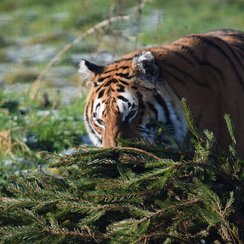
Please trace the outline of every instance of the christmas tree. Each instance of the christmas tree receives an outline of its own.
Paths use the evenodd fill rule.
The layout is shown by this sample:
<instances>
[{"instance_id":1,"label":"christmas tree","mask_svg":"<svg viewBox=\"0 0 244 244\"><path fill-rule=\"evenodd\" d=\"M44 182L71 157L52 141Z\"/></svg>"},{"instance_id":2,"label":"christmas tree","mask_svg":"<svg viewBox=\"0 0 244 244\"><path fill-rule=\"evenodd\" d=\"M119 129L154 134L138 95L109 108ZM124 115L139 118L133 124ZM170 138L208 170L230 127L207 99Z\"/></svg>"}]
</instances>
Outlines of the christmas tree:
<instances>
[{"instance_id":1,"label":"christmas tree","mask_svg":"<svg viewBox=\"0 0 244 244\"><path fill-rule=\"evenodd\" d=\"M90 147L80 147L71 155L62 156L45 152L41 153L44 160L49 162L49 167L25 172L18 175L14 175L9 179L10 183L1 190L0 217L0 240L4 243L147 243L212 243L216 241L227 243L240 243L243 238L244 229L242 216L244 199L243 195L243 177L241 169L241 162L235 154L235 141L231 124L228 116L226 116L227 124L233 139L228 155L216 154L213 134L205 130L205 136L199 137L193 125L191 129L192 133L191 141L195 148L191 152L161 145L156 145L141 141L133 142L133 149L128 141L121 141L121 147L106 149Z\"/></svg>"}]
</instances>

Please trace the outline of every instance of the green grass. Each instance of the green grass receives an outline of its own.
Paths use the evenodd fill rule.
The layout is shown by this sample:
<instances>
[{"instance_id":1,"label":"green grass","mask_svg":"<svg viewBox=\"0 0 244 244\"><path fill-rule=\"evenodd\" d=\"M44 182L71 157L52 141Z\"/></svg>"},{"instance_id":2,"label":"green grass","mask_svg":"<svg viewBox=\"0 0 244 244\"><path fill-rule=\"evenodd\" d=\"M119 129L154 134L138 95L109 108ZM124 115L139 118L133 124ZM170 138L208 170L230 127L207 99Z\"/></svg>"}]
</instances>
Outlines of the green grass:
<instances>
[{"instance_id":1,"label":"green grass","mask_svg":"<svg viewBox=\"0 0 244 244\"><path fill-rule=\"evenodd\" d=\"M206 32L216 29L228 28L235 29L244 30L243 14L244 6L244 2L240 1L202 0L199 1L189 0L169 1L161 0L154 1L145 8L145 16L149 15L153 9L158 9L158 16L160 17L160 21L151 26L147 29L142 31L140 37L140 41L146 44L160 44L166 42L175 40L180 37L188 34Z\"/></svg>"},{"instance_id":2,"label":"green grass","mask_svg":"<svg viewBox=\"0 0 244 244\"><path fill-rule=\"evenodd\" d=\"M134 5L129 1L124 1L116 8L118 1L111 0L75 1L77 0L63 1L53 0L51 4L50 1L21 0L17 1L11 0L2 0L0 4L0 13L6 15L10 16L10 20L1 26L1 34L12 38L24 35L34 36L51 35L56 33L77 34L98 22L115 14L125 14ZM156 10L160 21L153 21L148 25L151 27L141 26L140 41L146 44L156 44L177 38L183 35L195 32L203 32L218 28L229 28L244 29L243 18L244 3L240 0L235 1L227 0L201 0L197 1L191 0L180 0L176 1L168 0L155 0L145 4L145 7L142 12L142 22ZM63 39L63 43L68 42L65 35L59 39ZM135 10L132 16L137 15ZM5 28L8 26L13 26L13 28Z\"/></svg>"},{"instance_id":3,"label":"green grass","mask_svg":"<svg viewBox=\"0 0 244 244\"><path fill-rule=\"evenodd\" d=\"M31 82L37 78L39 73L37 69L22 67L21 66L13 69L10 69L5 76L5 80L7 84L20 83L22 83Z\"/></svg>"},{"instance_id":4,"label":"green grass","mask_svg":"<svg viewBox=\"0 0 244 244\"><path fill-rule=\"evenodd\" d=\"M8 93L1 92L0 97L0 108L2 112L0 116L0 127L2 131L10 131L11 135L13 141L25 141L22 139L28 135L35 135L36 138L41 145L36 147L37 150L41 148L45 150L54 151L59 151L77 144L75 141L79 136L85 134L85 130L82 122L83 118L84 99L76 99L69 104L65 105L56 105L57 101L53 101L51 106L55 106L55 108L49 107L45 108L42 101L32 101L24 94L15 95ZM18 150L13 149L12 153L18 153Z\"/></svg>"},{"instance_id":5,"label":"green grass","mask_svg":"<svg viewBox=\"0 0 244 244\"><path fill-rule=\"evenodd\" d=\"M0 150L0 169L2 173L0 178L0 182L6 180L7 174L25 169L35 168L40 163L39 152L45 150L45 151L60 152L66 149L82 144L82 138L86 133L84 128L82 114L83 116L84 99L76 99L69 104L55 107L44 108L42 102L38 101L30 101L25 94L12 94L1 91L0 96L0 132L4 131L9 133L11 139L11 143L9 147L5 146L5 150ZM0 145L0 149L4 146ZM55 105L55 100L52 104Z\"/></svg>"}]
</instances>

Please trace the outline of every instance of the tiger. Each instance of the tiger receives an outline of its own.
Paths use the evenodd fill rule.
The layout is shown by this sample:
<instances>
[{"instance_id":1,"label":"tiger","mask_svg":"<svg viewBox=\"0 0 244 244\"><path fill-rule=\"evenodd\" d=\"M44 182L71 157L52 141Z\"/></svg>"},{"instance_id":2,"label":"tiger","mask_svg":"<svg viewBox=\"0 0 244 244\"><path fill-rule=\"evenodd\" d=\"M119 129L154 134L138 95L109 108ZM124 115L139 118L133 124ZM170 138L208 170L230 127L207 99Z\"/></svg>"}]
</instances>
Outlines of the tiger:
<instances>
[{"instance_id":1,"label":"tiger","mask_svg":"<svg viewBox=\"0 0 244 244\"><path fill-rule=\"evenodd\" d=\"M86 101L84 112L84 119L89 136L94 145L102 147L118 147L118 139L140 139L153 142L157 140L167 144L169 140L169 134L179 146L184 144L189 130L181 100L185 98L197 128L202 132L206 129L213 132L217 144L220 150L225 151L231 142L224 115L229 114L236 130L237 152L244 159L244 31L222 29L205 33L187 35L171 43L156 47L148 47L133 51L108 65L104 66L95 64L84 59L80 60L79 69L81 80L86 81L91 85ZM159 136L158 124L164 128Z\"/></svg>"}]
</instances>

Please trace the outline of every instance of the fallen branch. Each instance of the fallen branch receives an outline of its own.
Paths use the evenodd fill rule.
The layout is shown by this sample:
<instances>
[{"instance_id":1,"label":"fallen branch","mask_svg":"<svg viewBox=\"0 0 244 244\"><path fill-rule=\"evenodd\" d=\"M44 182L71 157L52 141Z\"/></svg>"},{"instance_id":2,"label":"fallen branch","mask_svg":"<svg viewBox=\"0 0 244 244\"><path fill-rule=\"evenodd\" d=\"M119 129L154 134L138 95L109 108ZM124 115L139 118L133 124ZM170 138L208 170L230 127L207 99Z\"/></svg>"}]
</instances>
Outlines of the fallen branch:
<instances>
[{"instance_id":1,"label":"fallen branch","mask_svg":"<svg viewBox=\"0 0 244 244\"><path fill-rule=\"evenodd\" d=\"M37 78L32 84L29 90L29 96L31 100L35 99L41 86L41 82L44 78L52 66L71 48L85 38L103 28L110 25L115 22L117 22L123 20L129 20L129 16L118 16L107 19L97 24L91 28L89 29L84 33L79 36L70 43L65 46L51 59L47 65L43 70L38 76Z\"/></svg>"}]
</instances>

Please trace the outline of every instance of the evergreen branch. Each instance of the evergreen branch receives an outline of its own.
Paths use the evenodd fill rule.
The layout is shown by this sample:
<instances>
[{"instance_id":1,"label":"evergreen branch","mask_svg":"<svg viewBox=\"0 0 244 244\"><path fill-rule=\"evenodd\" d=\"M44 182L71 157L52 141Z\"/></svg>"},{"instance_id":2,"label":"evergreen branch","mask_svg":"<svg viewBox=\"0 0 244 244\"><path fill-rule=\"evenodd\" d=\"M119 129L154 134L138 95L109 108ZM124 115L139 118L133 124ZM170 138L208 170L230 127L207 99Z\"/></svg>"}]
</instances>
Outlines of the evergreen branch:
<instances>
[{"instance_id":1,"label":"evergreen branch","mask_svg":"<svg viewBox=\"0 0 244 244\"><path fill-rule=\"evenodd\" d=\"M0 228L1 240L15 242L43 240L50 242L106 242L119 243L158 242L179 242L186 243L199 242L202 238L207 242L216 241L238 243L241 239L244 228L236 216L240 215L240 205L243 201L242 189L242 182L238 174L240 165L240 161L232 156L228 158L219 158L212 153L214 140L211 133L206 132L206 139L196 139L196 153L189 159L180 152L176 157L170 155L169 159L165 158L163 149L154 149L152 144L148 154L145 143L142 149L128 147L99 149L84 147L72 155L68 156L49 155L45 153L46 159L52 162L52 167L62 167L58 176L42 169L12 177L7 189L10 194L8 197L0 197L0 225L8 229ZM235 162L234 175L230 169L233 159ZM185 158L178 157L180 153Z\"/></svg>"},{"instance_id":2,"label":"evergreen branch","mask_svg":"<svg viewBox=\"0 0 244 244\"><path fill-rule=\"evenodd\" d=\"M77 211L78 210L85 211L85 212L89 211L104 210L124 210L133 209L138 211L140 210L134 207L136 206L125 204L120 205L118 204L97 204L97 205L93 203L87 204L87 201L86 204L83 204L71 202L66 202L58 205L59 207L66 208L66 207L69 208L69 211L73 209Z\"/></svg>"},{"instance_id":3,"label":"evergreen branch","mask_svg":"<svg viewBox=\"0 0 244 244\"><path fill-rule=\"evenodd\" d=\"M0 227L0 240L5 241L2 243L19 243L25 241L31 241L32 237L34 239L40 237L42 237L42 235L38 234L38 229L37 227L29 226L6 226L4 227Z\"/></svg>"},{"instance_id":4,"label":"evergreen branch","mask_svg":"<svg viewBox=\"0 0 244 244\"><path fill-rule=\"evenodd\" d=\"M173 167L171 165L171 167L160 169L156 169L150 172L146 172L146 173L137 177L133 179L128 180L123 182L123 186L127 188L128 187L132 187L130 186L137 185L137 187L139 183L145 184L148 181L152 179L156 179L154 178L161 175L164 175L161 177L165 177L164 183L173 171ZM164 186L160 184L158 187L162 188Z\"/></svg>"},{"instance_id":5,"label":"evergreen branch","mask_svg":"<svg viewBox=\"0 0 244 244\"><path fill-rule=\"evenodd\" d=\"M226 239L224 240L228 242L230 241L234 243L239 239L238 234L235 233L230 226L229 222L227 219L232 211L234 210L231 209L233 202L234 204L233 192L230 193L230 197L227 201L225 207L223 207L220 200L218 196L206 186L204 185L199 181L195 179L195 183L198 187L197 188L196 194L203 200L203 204L206 205L206 208L210 208L212 212L212 215L217 215L215 226L219 224L220 228L219 232L221 232L223 237ZM204 215L202 216L207 219L209 223L209 221L212 216L211 217Z\"/></svg>"},{"instance_id":6,"label":"evergreen branch","mask_svg":"<svg viewBox=\"0 0 244 244\"><path fill-rule=\"evenodd\" d=\"M85 232L80 229L77 228L73 230L69 230L66 228L60 228L44 227L42 231L47 234L51 235L72 236L76 236L81 237L81 238L86 240L87 239L93 240L97 243L102 240L106 239L103 234L99 233L89 233Z\"/></svg>"},{"instance_id":7,"label":"evergreen branch","mask_svg":"<svg viewBox=\"0 0 244 244\"><path fill-rule=\"evenodd\" d=\"M147 141L142 139L134 140L129 140L119 139L119 142L123 142L119 144L121 144L122 148L130 148L142 150L148 152L149 152L160 158L171 158L175 160L177 160L181 158L188 158L188 157L185 152L183 152L179 149L176 150L176 149L170 146L163 144L158 143L156 144L153 142Z\"/></svg>"},{"instance_id":8,"label":"evergreen branch","mask_svg":"<svg viewBox=\"0 0 244 244\"><path fill-rule=\"evenodd\" d=\"M221 168L218 167L218 168L213 165L211 165L207 163L198 163L190 161L186 161L188 162L180 163L175 163L175 167L179 169L179 168L183 167L198 167L210 170L212 172L213 172L221 178L227 181L230 185L234 186L241 187L242 183L237 177L229 175L229 174L224 172Z\"/></svg>"},{"instance_id":9,"label":"evergreen branch","mask_svg":"<svg viewBox=\"0 0 244 244\"><path fill-rule=\"evenodd\" d=\"M233 143L236 145L237 142L236 142L234 130L234 126L232 122L229 114L225 114L224 117L227 127L228 131Z\"/></svg>"},{"instance_id":10,"label":"evergreen branch","mask_svg":"<svg viewBox=\"0 0 244 244\"><path fill-rule=\"evenodd\" d=\"M123 220L118 222L116 222L108 227L108 234L106 235L116 235L116 233L118 233L123 232L125 229L129 231L127 231L127 235L131 235L134 240L132 243L138 243L138 240L140 240L141 236L139 235L140 231L138 229L137 235L135 236L133 236L134 231L132 230L136 228L141 228L138 226L149 226L149 222L151 224L155 222L155 220L159 220L159 216L164 216L165 212L170 211L168 210L172 211L174 209L178 211L182 209L188 208L194 205L197 205L202 203L202 201L198 199L197 200L189 201L184 203L178 204L168 207L164 209L160 209L154 212L149 213L144 217L140 219L136 219L132 218ZM165 238L164 231L160 232ZM139 239L134 239L138 236L140 236L140 238Z\"/></svg>"},{"instance_id":11,"label":"evergreen branch","mask_svg":"<svg viewBox=\"0 0 244 244\"><path fill-rule=\"evenodd\" d=\"M164 165L164 167L153 169L155 170L149 171L148 171L139 175L135 174L129 174L129 175L123 172L121 175L120 179L112 180L106 182L102 185L97 187L97 189L102 189L106 190L113 189L128 189L132 186L136 186L137 188L141 185L145 185L150 182L153 181L153 185L151 184L146 187L146 189L150 189L150 191L154 190L158 190L162 189L164 184L173 173L174 169L174 166L172 162L167 162L167 164L161 164L162 166ZM142 188L145 189L145 187ZM152 166L151 164L150 167Z\"/></svg>"},{"instance_id":12,"label":"evergreen branch","mask_svg":"<svg viewBox=\"0 0 244 244\"><path fill-rule=\"evenodd\" d=\"M1 198L0 196L0 201L2 204L3 209L4 207L4 212L6 211L10 211L10 212L14 210L15 209L23 209L21 208L27 209L35 206L34 210L40 208L40 204L44 204L42 200L41 202L40 199L36 199L18 198L19 199L11 198L7 198L5 197ZM52 200L51 203L55 202L55 200ZM47 205L46 201L45 204L46 205ZM50 207L50 202L49 205Z\"/></svg>"},{"instance_id":13,"label":"evergreen branch","mask_svg":"<svg viewBox=\"0 0 244 244\"><path fill-rule=\"evenodd\" d=\"M83 148L81 149L76 153L63 157L58 158L58 161L50 164L49 167L56 167L56 168L64 166L79 165L86 167L98 164L115 165L115 161L122 155L122 157L127 154L131 157L135 156L136 157L145 157L148 159L160 160L162 159L153 154L143 150L135 148L125 147L121 147L123 148L117 148L95 149L87 150ZM104 159L103 163L100 161Z\"/></svg>"},{"instance_id":14,"label":"evergreen branch","mask_svg":"<svg viewBox=\"0 0 244 244\"><path fill-rule=\"evenodd\" d=\"M144 156L148 156L146 157L151 158L156 160L160 160L162 159L158 157L154 154L153 154L141 149L130 147L123 147L116 149L116 151L118 150L122 153L131 152L135 152L143 155Z\"/></svg>"},{"instance_id":15,"label":"evergreen branch","mask_svg":"<svg viewBox=\"0 0 244 244\"><path fill-rule=\"evenodd\" d=\"M157 239L158 237L169 238L174 241L181 243L191 244L193 242L188 242L188 241L184 239L179 236L174 236L167 233L164 233L163 231L160 231L156 232L152 232L145 235L142 235L139 239L132 243L134 244L139 243L148 243L150 239Z\"/></svg>"},{"instance_id":16,"label":"evergreen branch","mask_svg":"<svg viewBox=\"0 0 244 244\"><path fill-rule=\"evenodd\" d=\"M183 109L185 116L188 128L189 131L193 134L195 138L200 138L199 134L196 127L195 126L194 119L191 112L189 107L185 98L183 98L181 104L182 102Z\"/></svg>"},{"instance_id":17,"label":"evergreen branch","mask_svg":"<svg viewBox=\"0 0 244 244\"><path fill-rule=\"evenodd\" d=\"M85 198L91 200L95 201L93 202L108 203L113 202L140 203L147 197L145 196L151 196L157 191L146 191L148 190L142 191L128 190L124 192L123 193L120 189L119 193L117 189L113 192L109 191L110 192L102 191L103 192L93 191L95 192L90 191L89 193L85 193Z\"/></svg>"},{"instance_id":18,"label":"evergreen branch","mask_svg":"<svg viewBox=\"0 0 244 244\"><path fill-rule=\"evenodd\" d=\"M162 215L167 211L172 211L172 209L177 210L185 209L189 207L191 207L195 205L198 205L203 203L203 201L199 199L195 199L195 200L188 201L183 203L175 204L174 204L171 206L161 209L160 209L155 212L151 213L152 214L148 217L146 218L154 218L158 217Z\"/></svg>"}]
</instances>

